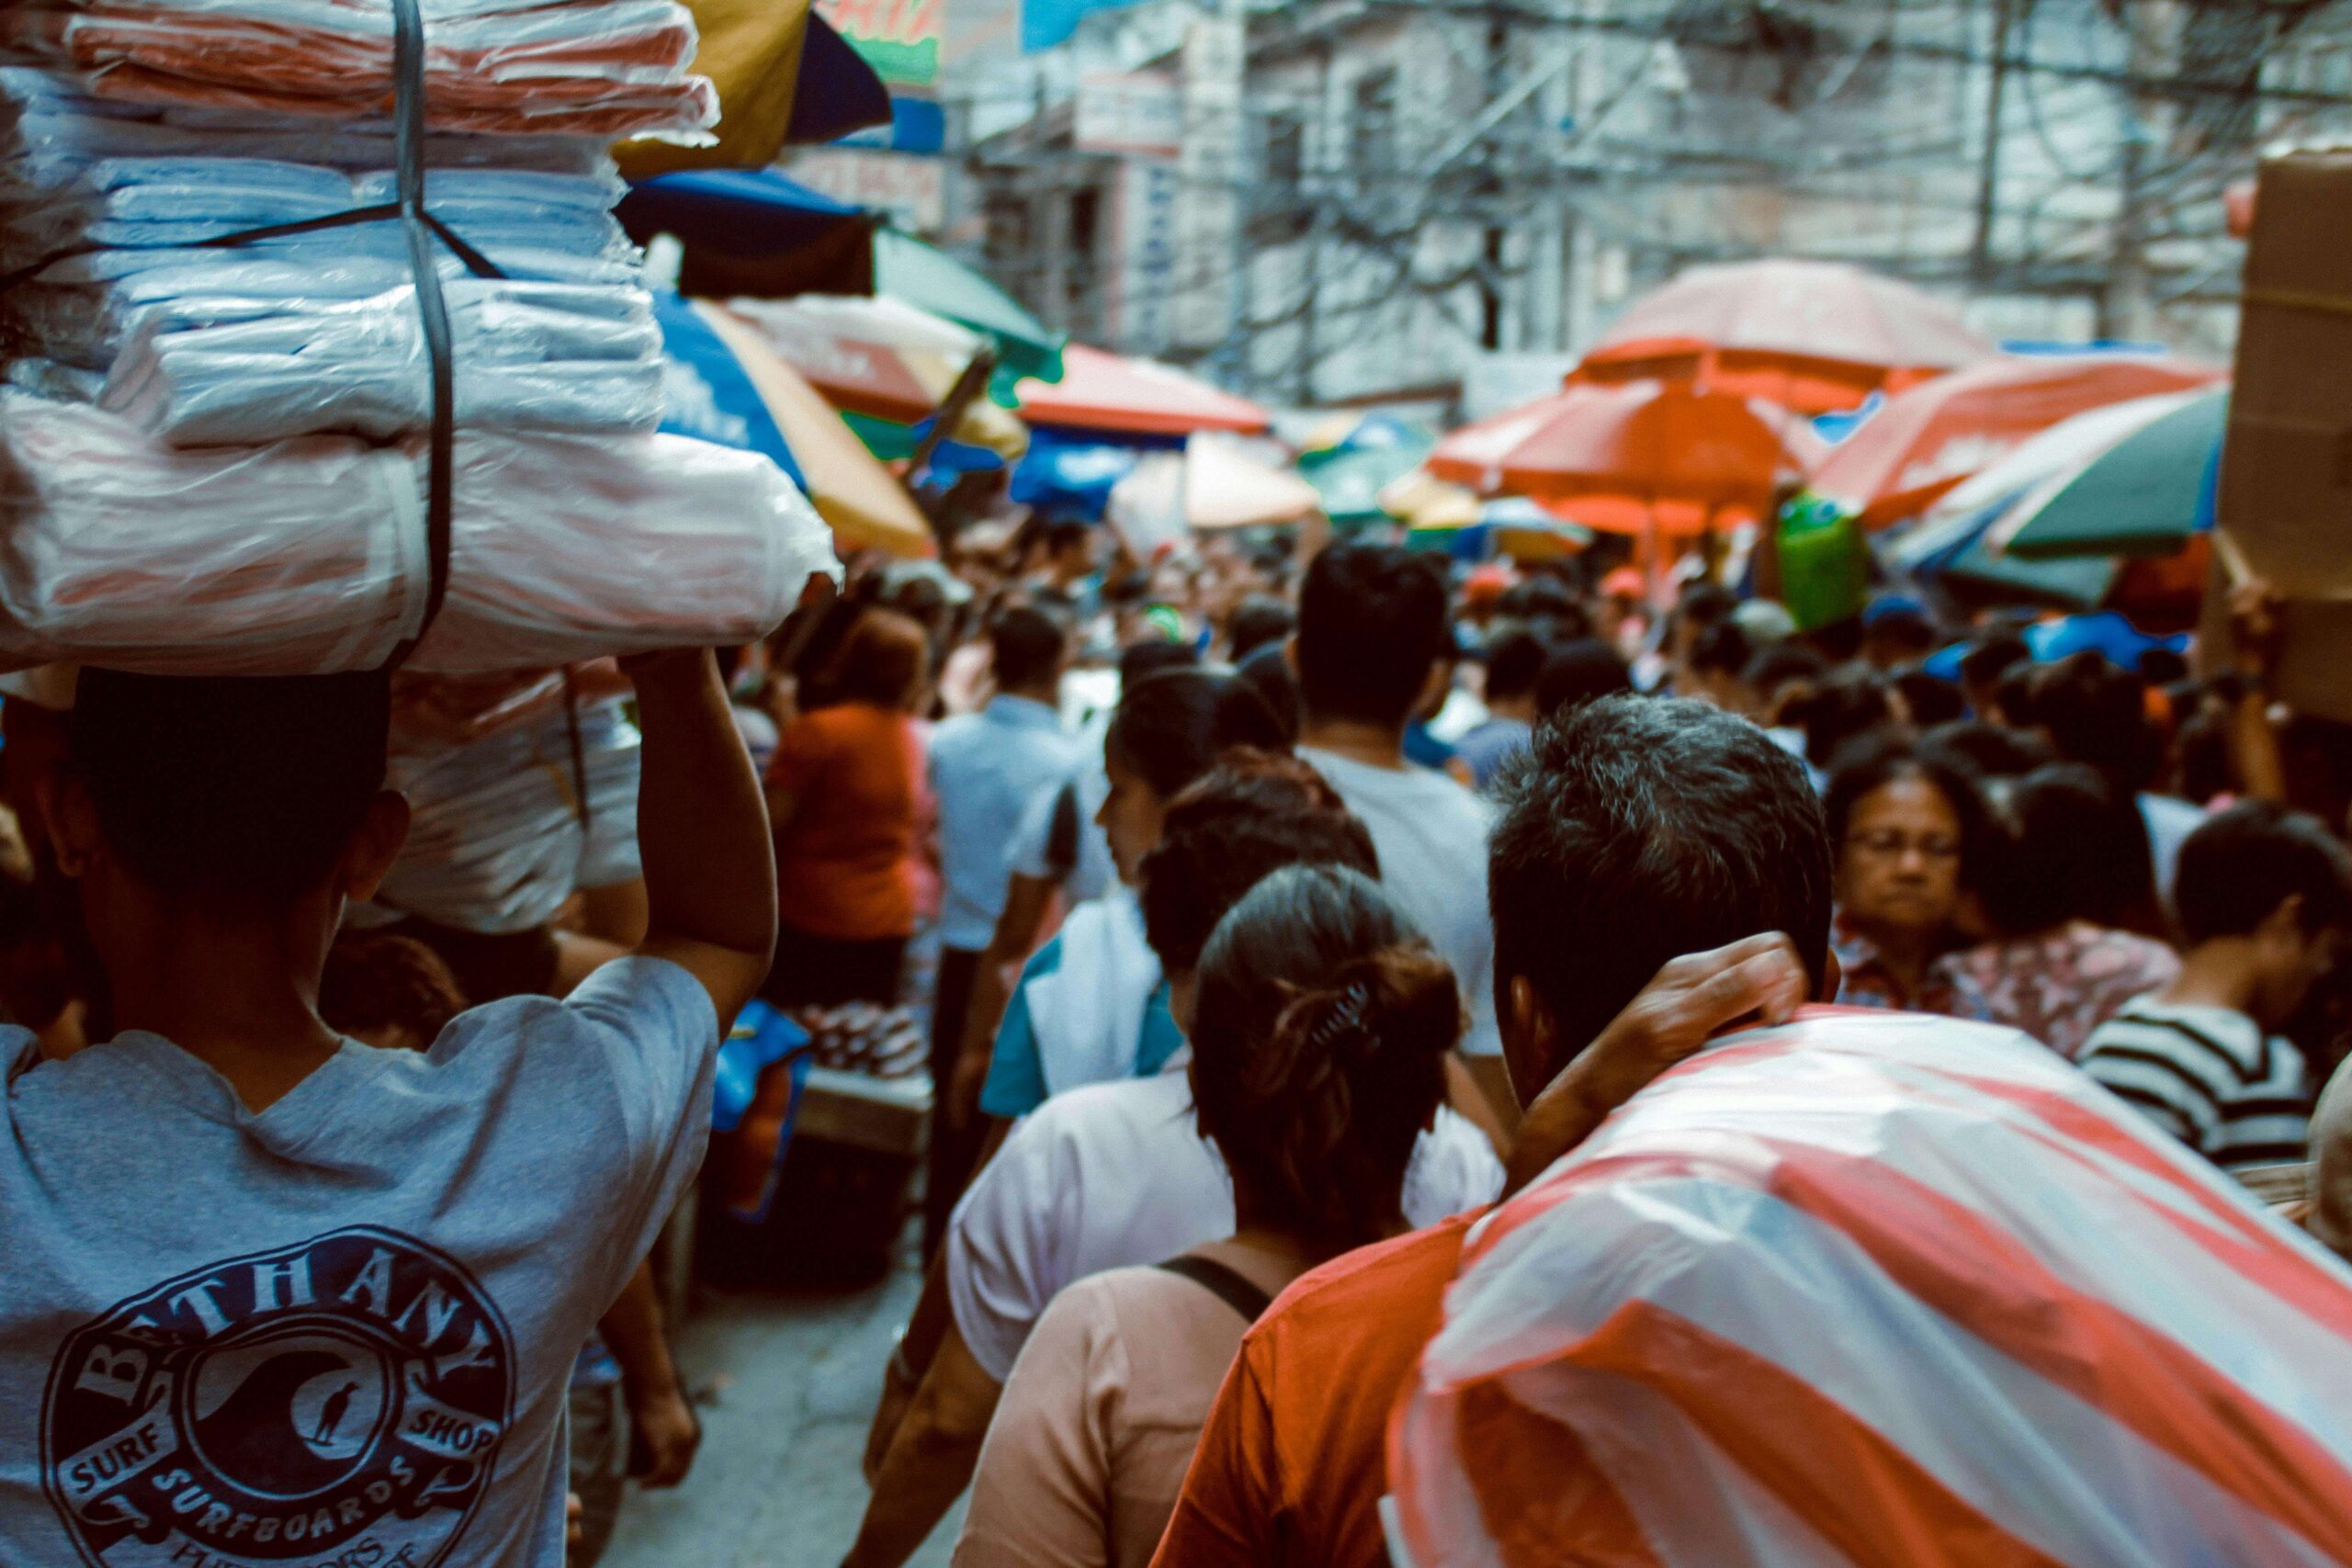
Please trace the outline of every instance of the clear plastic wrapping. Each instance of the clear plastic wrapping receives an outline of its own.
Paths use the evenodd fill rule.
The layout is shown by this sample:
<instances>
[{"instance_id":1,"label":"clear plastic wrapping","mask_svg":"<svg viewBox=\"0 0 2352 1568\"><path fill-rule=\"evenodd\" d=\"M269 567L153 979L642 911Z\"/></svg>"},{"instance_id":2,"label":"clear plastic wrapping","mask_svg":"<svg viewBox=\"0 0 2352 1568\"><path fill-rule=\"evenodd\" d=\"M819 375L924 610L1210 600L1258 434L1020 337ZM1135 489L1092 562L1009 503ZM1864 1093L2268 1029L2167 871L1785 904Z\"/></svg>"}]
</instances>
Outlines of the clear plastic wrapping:
<instances>
[{"instance_id":1,"label":"clear plastic wrapping","mask_svg":"<svg viewBox=\"0 0 2352 1568\"><path fill-rule=\"evenodd\" d=\"M385 113L394 93L390 0L21 0L0 16L0 62L75 73L86 93L103 99L317 117L352 117ZM439 128L492 132L557 131L609 137L649 134L705 141L718 115L715 90L689 70L697 43L692 14L673 0L424 0L426 103L430 123Z\"/></svg>"},{"instance_id":2,"label":"clear plastic wrapping","mask_svg":"<svg viewBox=\"0 0 2352 1568\"><path fill-rule=\"evenodd\" d=\"M0 661L20 666L62 660L168 673L248 674L326 671L379 666L422 620L427 584L421 451L317 435L252 448L174 449L105 411L0 391ZM752 641L783 621L813 573L838 574L830 532L786 475L762 456L667 434L594 438L461 431L455 451L452 565L446 606L410 662L419 671L473 673L558 665L625 651Z\"/></svg>"},{"instance_id":3,"label":"clear plastic wrapping","mask_svg":"<svg viewBox=\"0 0 2352 1568\"><path fill-rule=\"evenodd\" d=\"M1473 1229L1442 1318L1390 1430L1395 1558L1411 1568L1566 1562L1671 1568L1800 1563L2278 1564L2352 1562L2352 1270L2070 1066L2020 1033L1945 1020L1874 1012L1810 1016L1785 1029L1736 1035L1659 1079L1577 1150Z\"/></svg>"},{"instance_id":4,"label":"clear plastic wrapping","mask_svg":"<svg viewBox=\"0 0 2352 1568\"><path fill-rule=\"evenodd\" d=\"M430 366L413 286L404 286L362 300L322 303L195 299L146 308L135 320L98 399L103 406L179 446L257 444L295 434L340 431L384 439L424 428L432 412ZM447 286L458 425L580 433L653 430L662 421L662 337L643 290L466 279Z\"/></svg>"},{"instance_id":5,"label":"clear plastic wrapping","mask_svg":"<svg viewBox=\"0 0 2352 1568\"><path fill-rule=\"evenodd\" d=\"M612 701L579 711L580 756L586 791L584 814L565 711L560 703L528 719L463 743L393 755L389 783L407 797L412 812L410 832L378 896L378 903L458 929L498 935L545 925L576 890L619 885L641 874L635 834L640 739Z\"/></svg>"}]
</instances>

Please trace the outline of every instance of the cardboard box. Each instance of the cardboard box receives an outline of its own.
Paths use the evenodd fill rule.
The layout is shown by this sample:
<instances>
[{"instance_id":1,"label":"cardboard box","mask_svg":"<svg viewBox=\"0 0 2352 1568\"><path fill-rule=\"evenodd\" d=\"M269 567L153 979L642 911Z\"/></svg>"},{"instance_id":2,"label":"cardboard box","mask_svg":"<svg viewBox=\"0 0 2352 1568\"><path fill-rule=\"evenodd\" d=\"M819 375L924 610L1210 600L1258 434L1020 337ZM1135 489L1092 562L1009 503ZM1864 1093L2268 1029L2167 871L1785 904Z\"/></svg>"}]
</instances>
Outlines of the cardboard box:
<instances>
[{"instance_id":1,"label":"cardboard box","mask_svg":"<svg viewBox=\"0 0 2352 1568\"><path fill-rule=\"evenodd\" d=\"M2219 523L2226 537L2220 557L2276 586L2287 597L2286 642L2278 673L2279 696L2300 711L2352 722L2352 148L2291 152L2267 160L2262 166L2247 262L2231 413L2219 485Z\"/></svg>"}]
</instances>

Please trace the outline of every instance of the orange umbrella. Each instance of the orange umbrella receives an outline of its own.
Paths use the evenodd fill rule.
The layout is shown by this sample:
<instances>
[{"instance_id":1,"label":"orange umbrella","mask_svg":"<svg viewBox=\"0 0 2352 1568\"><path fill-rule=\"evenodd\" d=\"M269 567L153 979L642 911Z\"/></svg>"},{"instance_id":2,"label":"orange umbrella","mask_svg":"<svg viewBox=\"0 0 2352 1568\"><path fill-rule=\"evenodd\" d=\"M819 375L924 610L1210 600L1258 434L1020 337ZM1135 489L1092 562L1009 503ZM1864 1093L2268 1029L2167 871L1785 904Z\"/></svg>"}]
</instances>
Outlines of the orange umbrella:
<instances>
[{"instance_id":1,"label":"orange umbrella","mask_svg":"<svg viewBox=\"0 0 2352 1568\"><path fill-rule=\"evenodd\" d=\"M1605 384L1648 378L1691 381L1703 389L1766 399L1809 415L1849 409L1873 390L1898 391L1940 373L1994 356L1996 347L1967 327L1952 307L1911 286L1838 263L1779 259L1693 267L1628 309L1572 375L1571 380Z\"/></svg>"},{"instance_id":2,"label":"orange umbrella","mask_svg":"<svg viewBox=\"0 0 2352 1568\"><path fill-rule=\"evenodd\" d=\"M1440 442L1426 463L1430 474L1488 492L1528 495L1577 523L1615 533L1690 536L1766 516L1781 485L1803 477L1826 449L1804 419L1770 404L1652 381L1617 386L1573 385L1561 393L1457 431Z\"/></svg>"},{"instance_id":3,"label":"orange umbrella","mask_svg":"<svg viewBox=\"0 0 2352 1568\"><path fill-rule=\"evenodd\" d=\"M2206 385L2226 376L2222 367L2162 355L2018 356L2002 357L1951 373L1896 395L1829 454L1813 474L1811 489L1859 511L1865 526L1877 528L1921 512L1966 478L1996 461L2030 436L2090 409Z\"/></svg>"},{"instance_id":4,"label":"orange umbrella","mask_svg":"<svg viewBox=\"0 0 2352 1568\"><path fill-rule=\"evenodd\" d=\"M1064 378L1057 384L1025 379L1019 386L1019 412L1028 423L1138 434L1187 434L1207 429L1255 434L1270 427L1268 412L1172 367L1072 344L1064 352Z\"/></svg>"}]
</instances>

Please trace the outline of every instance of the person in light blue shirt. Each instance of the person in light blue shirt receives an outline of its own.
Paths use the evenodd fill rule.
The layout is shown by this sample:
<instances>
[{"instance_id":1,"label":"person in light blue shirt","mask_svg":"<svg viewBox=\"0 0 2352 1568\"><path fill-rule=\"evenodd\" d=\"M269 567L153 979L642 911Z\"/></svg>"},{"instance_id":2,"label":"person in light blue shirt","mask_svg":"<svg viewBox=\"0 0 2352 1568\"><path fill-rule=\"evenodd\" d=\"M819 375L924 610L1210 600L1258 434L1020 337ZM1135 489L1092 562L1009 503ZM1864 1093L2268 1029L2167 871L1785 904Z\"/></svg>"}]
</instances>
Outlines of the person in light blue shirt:
<instances>
[{"instance_id":1,"label":"person in light blue shirt","mask_svg":"<svg viewBox=\"0 0 2352 1568\"><path fill-rule=\"evenodd\" d=\"M1034 606L1015 605L1000 612L989 627L996 694L980 712L945 719L932 733L928 771L936 810L943 888L939 956L931 1021L931 1070L936 1096L926 1207L926 1252L936 1238L978 1154L972 1106L953 1097L966 1019L981 955L988 946L1007 893L1018 829L1033 800L1059 787L1080 762L1079 742L1061 728L1057 701L1069 649L1067 633L1052 616Z\"/></svg>"}]
</instances>

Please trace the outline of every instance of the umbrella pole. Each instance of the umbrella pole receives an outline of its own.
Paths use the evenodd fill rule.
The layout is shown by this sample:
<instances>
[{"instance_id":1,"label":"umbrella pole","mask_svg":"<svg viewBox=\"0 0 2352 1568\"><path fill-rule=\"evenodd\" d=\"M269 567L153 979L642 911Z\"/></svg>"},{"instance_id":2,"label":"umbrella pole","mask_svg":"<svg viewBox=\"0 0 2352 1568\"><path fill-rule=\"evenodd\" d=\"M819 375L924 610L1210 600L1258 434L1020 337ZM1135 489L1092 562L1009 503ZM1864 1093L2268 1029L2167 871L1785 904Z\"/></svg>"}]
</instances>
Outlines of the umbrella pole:
<instances>
[{"instance_id":1,"label":"umbrella pole","mask_svg":"<svg viewBox=\"0 0 2352 1568\"><path fill-rule=\"evenodd\" d=\"M984 344L967 364L936 413L930 427L908 459L907 482L910 488L922 478L931 459L988 384L995 369L997 358L993 346Z\"/></svg>"}]
</instances>

